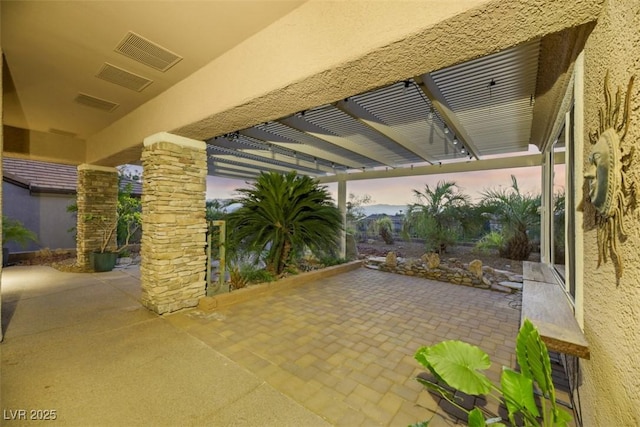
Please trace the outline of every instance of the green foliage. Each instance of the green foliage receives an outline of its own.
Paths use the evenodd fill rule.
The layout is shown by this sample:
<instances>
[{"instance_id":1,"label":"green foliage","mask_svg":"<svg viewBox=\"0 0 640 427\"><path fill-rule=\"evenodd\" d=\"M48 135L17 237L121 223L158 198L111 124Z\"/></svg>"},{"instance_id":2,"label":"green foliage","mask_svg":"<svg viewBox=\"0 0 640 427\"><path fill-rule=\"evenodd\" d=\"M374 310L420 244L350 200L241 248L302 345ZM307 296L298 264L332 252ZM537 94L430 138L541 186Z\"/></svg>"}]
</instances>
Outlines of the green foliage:
<instances>
[{"instance_id":1,"label":"green foliage","mask_svg":"<svg viewBox=\"0 0 640 427\"><path fill-rule=\"evenodd\" d=\"M494 251L499 252L504 245L505 240L503 234L496 232L490 232L481 238L476 244L474 249L482 253L486 254L490 253Z\"/></svg>"},{"instance_id":2,"label":"green foliage","mask_svg":"<svg viewBox=\"0 0 640 427\"><path fill-rule=\"evenodd\" d=\"M308 247L314 254L325 254L329 251L337 251L339 233L342 227L341 215L331 198L326 188L307 176L299 176L293 171L285 175L273 172L269 173L262 173L250 188L236 190L242 195L231 202L241 204L240 208L227 215L227 227L232 231L229 235L229 246L232 251L244 250L259 255L266 253L265 260L268 270L279 276L288 264L303 253L303 248Z\"/></svg>"},{"instance_id":3,"label":"green foliage","mask_svg":"<svg viewBox=\"0 0 640 427\"><path fill-rule=\"evenodd\" d=\"M123 180L139 180L139 175L133 175L124 168L118 169L118 183L117 222L108 221L106 217L88 214L84 218L85 221L94 221L99 222L102 235L102 239L100 252L104 252L110 244L114 234L116 235L116 242L119 254L130 245L140 230L142 225L141 202L139 198L132 195L133 184L129 182L122 187ZM78 210L77 201L65 207L67 212L77 215ZM76 232L76 227L71 227L68 232Z\"/></svg>"},{"instance_id":4,"label":"green foliage","mask_svg":"<svg viewBox=\"0 0 640 427\"><path fill-rule=\"evenodd\" d=\"M462 408L455 400L451 391L439 383L471 395L483 395L498 400L506 406L510 425L514 426L521 422L526 426L567 426L572 417L556 405L555 392L551 376L551 367L548 352L537 330L529 320L525 319L517 337L516 353L521 372L517 372L505 367L502 373L500 386L494 385L482 371L490 367L489 356L479 348L460 341L446 341L433 346L420 348L415 355L416 360L428 369L436 377L437 383L419 378L419 382L424 385L431 391L439 394L455 406L467 413L469 426L501 426L505 420L498 418L485 419L482 408L475 408L471 411ZM542 392L541 410L537 407L534 392L534 385Z\"/></svg>"},{"instance_id":5,"label":"green foliage","mask_svg":"<svg viewBox=\"0 0 640 427\"><path fill-rule=\"evenodd\" d=\"M31 241L36 242L37 238L36 234L32 231L26 228L21 221L9 218L3 215L2 218L2 242L3 244L11 242L15 242L24 247Z\"/></svg>"},{"instance_id":6,"label":"green foliage","mask_svg":"<svg viewBox=\"0 0 640 427\"><path fill-rule=\"evenodd\" d=\"M132 196L132 183L127 183L124 188L120 188L118 193L117 216L117 243L120 251L131 244L131 240L140 229L142 224L141 210L141 201L139 198ZM122 176L118 178L121 180Z\"/></svg>"},{"instance_id":7,"label":"green foliage","mask_svg":"<svg viewBox=\"0 0 640 427\"><path fill-rule=\"evenodd\" d=\"M374 226L377 231L378 235L382 238L385 243L389 245L394 243L393 232L393 224L391 220L388 216L383 216L375 221L375 225Z\"/></svg>"},{"instance_id":8,"label":"green foliage","mask_svg":"<svg viewBox=\"0 0 640 427\"><path fill-rule=\"evenodd\" d=\"M246 286L248 282L238 266L232 266L229 270L229 275L231 286L235 289L240 289Z\"/></svg>"},{"instance_id":9,"label":"green foliage","mask_svg":"<svg viewBox=\"0 0 640 427\"><path fill-rule=\"evenodd\" d=\"M405 238L414 237L425 239L427 251L435 251L442 253L446 251L447 247L457 242L463 228L461 212L470 204L469 196L458 192L456 182L439 181L434 189L426 185L424 192L413 189L417 202L408 206L407 212L403 226L403 234Z\"/></svg>"},{"instance_id":10,"label":"green foliage","mask_svg":"<svg viewBox=\"0 0 640 427\"><path fill-rule=\"evenodd\" d=\"M219 200L215 199L206 201L206 206L205 217L208 222L216 220L223 220L227 213L225 204Z\"/></svg>"},{"instance_id":11,"label":"green foliage","mask_svg":"<svg viewBox=\"0 0 640 427\"><path fill-rule=\"evenodd\" d=\"M347 258L343 258L332 256L324 256L320 258L320 263L326 267L338 265L348 262Z\"/></svg>"},{"instance_id":12,"label":"green foliage","mask_svg":"<svg viewBox=\"0 0 640 427\"><path fill-rule=\"evenodd\" d=\"M264 283L271 282L276 280L276 278L273 274L266 270L257 268L253 265L249 264L244 264L241 268L241 273L248 283L252 284L259 283Z\"/></svg>"},{"instance_id":13,"label":"green foliage","mask_svg":"<svg viewBox=\"0 0 640 427\"><path fill-rule=\"evenodd\" d=\"M495 217L502 227L502 233L506 240L499 255L514 260L527 260L532 250L529 235L533 229L539 226L540 222L539 208L541 200L540 195L530 195L520 191L516 178L512 175L512 186L508 188L491 189L482 193L482 203Z\"/></svg>"},{"instance_id":14,"label":"green foliage","mask_svg":"<svg viewBox=\"0 0 640 427\"><path fill-rule=\"evenodd\" d=\"M346 205L346 226L348 233L353 234L358 241L366 238L367 232L366 228L363 226L362 221L366 216L363 206L374 202L371 196L367 194L361 195L361 196L350 193Z\"/></svg>"}]
</instances>

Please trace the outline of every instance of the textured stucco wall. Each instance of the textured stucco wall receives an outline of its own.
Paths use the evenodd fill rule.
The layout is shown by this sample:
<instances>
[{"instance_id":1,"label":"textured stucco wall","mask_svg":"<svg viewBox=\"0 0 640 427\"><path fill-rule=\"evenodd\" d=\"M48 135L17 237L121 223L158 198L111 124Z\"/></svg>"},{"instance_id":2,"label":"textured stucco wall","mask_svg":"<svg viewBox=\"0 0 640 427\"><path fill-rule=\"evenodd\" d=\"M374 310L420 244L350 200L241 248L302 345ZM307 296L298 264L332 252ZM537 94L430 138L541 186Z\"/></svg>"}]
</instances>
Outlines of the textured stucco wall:
<instances>
[{"instance_id":1,"label":"textured stucco wall","mask_svg":"<svg viewBox=\"0 0 640 427\"><path fill-rule=\"evenodd\" d=\"M621 250L625 268L620 284L616 287L615 272L611 261L596 269L598 256L595 229L584 233L584 330L590 345L591 360L582 362L583 382L580 392L585 426L640 426L640 258L637 253L640 246L640 208L627 215L625 223L631 234ZM598 109L604 106L603 84L606 71L610 71L610 84L613 90L620 85L625 92L630 77L636 74L636 83L631 96L631 121L628 133L623 144L636 144L636 149L640 148L640 50L640 2L636 0L608 0L595 28L585 46L585 118L584 127L585 135L596 130L599 123ZM640 184L640 156L637 150L631 169L631 177ZM586 163L591 148L589 142L585 140L583 149Z\"/></svg>"}]
</instances>

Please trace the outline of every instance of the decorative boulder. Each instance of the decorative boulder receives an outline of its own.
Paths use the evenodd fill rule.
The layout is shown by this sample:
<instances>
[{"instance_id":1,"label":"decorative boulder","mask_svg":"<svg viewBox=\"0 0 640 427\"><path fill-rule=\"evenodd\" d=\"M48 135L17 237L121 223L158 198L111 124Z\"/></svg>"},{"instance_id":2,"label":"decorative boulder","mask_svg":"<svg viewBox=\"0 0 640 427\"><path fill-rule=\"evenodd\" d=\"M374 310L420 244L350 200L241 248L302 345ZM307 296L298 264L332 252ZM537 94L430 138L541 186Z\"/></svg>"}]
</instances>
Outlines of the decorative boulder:
<instances>
[{"instance_id":1,"label":"decorative boulder","mask_svg":"<svg viewBox=\"0 0 640 427\"><path fill-rule=\"evenodd\" d=\"M397 265L397 258L395 252L389 252L386 257L385 263L387 267L395 268Z\"/></svg>"},{"instance_id":2,"label":"decorative boulder","mask_svg":"<svg viewBox=\"0 0 640 427\"><path fill-rule=\"evenodd\" d=\"M476 260L471 261L469 264L469 270L472 274L480 280L483 276L482 261L476 259Z\"/></svg>"},{"instance_id":3,"label":"decorative boulder","mask_svg":"<svg viewBox=\"0 0 640 427\"><path fill-rule=\"evenodd\" d=\"M422 259L427 265L429 269L435 269L439 267L440 265L440 258L438 254L434 252L430 253L428 253L423 255Z\"/></svg>"}]
</instances>

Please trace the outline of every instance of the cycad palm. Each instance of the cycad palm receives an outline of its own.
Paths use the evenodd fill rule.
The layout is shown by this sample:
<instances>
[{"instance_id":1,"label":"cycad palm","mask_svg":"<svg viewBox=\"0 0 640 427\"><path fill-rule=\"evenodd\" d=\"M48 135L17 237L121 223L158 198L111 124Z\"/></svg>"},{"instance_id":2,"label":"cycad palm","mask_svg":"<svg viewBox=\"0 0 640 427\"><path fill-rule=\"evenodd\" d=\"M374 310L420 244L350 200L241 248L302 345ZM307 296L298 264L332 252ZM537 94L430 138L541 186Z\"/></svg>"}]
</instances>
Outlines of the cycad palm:
<instances>
[{"instance_id":1,"label":"cycad palm","mask_svg":"<svg viewBox=\"0 0 640 427\"><path fill-rule=\"evenodd\" d=\"M260 254L266 252L265 261L269 270L281 274L293 254L301 252L305 246L315 253L333 251L337 248L338 236L342 226L341 215L333 203L326 187L319 186L317 182L306 176L298 176L294 171L284 175L273 172L261 174L251 188L237 190L242 195L231 202L243 205L227 217L231 243L249 251Z\"/></svg>"},{"instance_id":2,"label":"cycad palm","mask_svg":"<svg viewBox=\"0 0 640 427\"><path fill-rule=\"evenodd\" d=\"M505 237L505 246L501 251L501 255L513 260L527 260L531 252L531 246L528 234L529 229L540 224L540 215L538 211L540 206L540 196L521 193L516 178L512 175L512 186L507 189L501 188L488 190L482 193L484 203L494 214L502 227L502 232Z\"/></svg>"},{"instance_id":3,"label":"cycad palm","mask_svg":"<svg viewBox=\"0 0 640 427\"><path fill-rule=\"evenodd\" d=\"M423 192L413 189L414 195L418 202L408 206L404 227L405 233L417 235L427 240L427 249L443 252L448 245L455 243L457 231L460 225L458 214L461 208L468 205L470 197L456 191L457 186L455 182L449 181L439 181L433 190L428 184Z\"/></svg>"}]
</instances>

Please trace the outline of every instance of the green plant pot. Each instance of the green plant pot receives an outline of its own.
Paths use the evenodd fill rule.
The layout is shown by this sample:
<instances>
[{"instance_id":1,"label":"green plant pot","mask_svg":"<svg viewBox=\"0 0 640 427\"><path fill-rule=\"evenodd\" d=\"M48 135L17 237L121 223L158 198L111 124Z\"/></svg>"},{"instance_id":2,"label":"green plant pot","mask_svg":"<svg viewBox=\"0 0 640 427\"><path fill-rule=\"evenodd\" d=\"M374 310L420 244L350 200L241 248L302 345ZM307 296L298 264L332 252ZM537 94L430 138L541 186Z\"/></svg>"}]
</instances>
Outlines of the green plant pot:
<instances>
[{"instance_id":1,"label":"green plant pot","mask_svg":"<svg viewBox=\"0 0 640 427\"><path fill-rule=\"evenodd\" d=\"M95 253L95 252L90 254L90 264L94 271L99 272L104 272L111 271L114 267L116 263L117 259L117 253L113 252Z\"/></svg>"}]
</instances>

